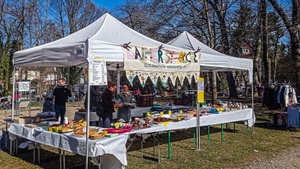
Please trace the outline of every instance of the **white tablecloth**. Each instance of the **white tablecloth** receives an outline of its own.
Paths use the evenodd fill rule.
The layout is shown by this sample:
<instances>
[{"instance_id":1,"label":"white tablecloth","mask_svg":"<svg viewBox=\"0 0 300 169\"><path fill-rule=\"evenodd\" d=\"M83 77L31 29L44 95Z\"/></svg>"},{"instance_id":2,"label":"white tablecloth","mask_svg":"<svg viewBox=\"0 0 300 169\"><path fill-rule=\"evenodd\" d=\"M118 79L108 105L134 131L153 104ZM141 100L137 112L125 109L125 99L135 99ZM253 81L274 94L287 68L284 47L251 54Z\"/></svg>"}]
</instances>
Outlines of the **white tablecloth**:
<instances>
[{"instance_id":1,"label":"white tablecloth","mask_svg":"<svg viewBox=\"0 0 300 169\"><path fill-rule=\"evenodd\" d=\"M47 131L43 130L28 128L23 125L19 124L12 123L8 130L12 136L11 139L13 139L13 136L18 136L41 144L46 145L57 148L77 154L85 156L86 152L86 139L72 136L71 133L65 134L61 134ZM88 151L89 157L93 157L102 156L101 158L102 168L122 168L127 165L126 144L129 135L122 134L112 138L104 138L96 140L89 140L89 147Z\"/></svg>"},{"instance_id":2,"label":"white tablecloth","mask_svg":"<svg viewBox=\"0 0 300 169\"><path fill-rule=\"evenodd\" d=\"M204 126L220 124L242 121L247 121L247 125L250 127L254 125L255 121L255 117L253 113L254 113L252 109L242 109L244 110L240 110L229 112L224 112L217 114L210 114L206 116L201 116L200 119L200 126ZM194 117L189 120L186 120L178 122L169 122L167 126L162 125L164 124L154 125L149 128L138 130L134 130L130 133L149 133L166 131L184 129L196 127L196 117Z\"/></svg>"}]
</instances>

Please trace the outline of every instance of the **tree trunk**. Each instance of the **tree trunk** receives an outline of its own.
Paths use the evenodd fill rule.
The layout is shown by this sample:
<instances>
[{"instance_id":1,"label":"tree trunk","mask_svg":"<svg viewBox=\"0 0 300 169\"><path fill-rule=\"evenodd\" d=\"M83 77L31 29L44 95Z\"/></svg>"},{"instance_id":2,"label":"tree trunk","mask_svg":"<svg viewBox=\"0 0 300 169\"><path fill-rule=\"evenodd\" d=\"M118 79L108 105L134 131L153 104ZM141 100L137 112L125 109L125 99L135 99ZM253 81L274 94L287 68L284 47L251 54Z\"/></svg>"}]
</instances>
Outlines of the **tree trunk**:
<instances>
[{"instance_id":1,"label":"tree trunk","mask_svg":"<svg viewBox=\"0 0 300 169\"><path fill-rule=\"evenodd\" d=\"M291 51L292 57L294 61L294 65L297 71L296 70L297 73L294 78L296 82L297 88L296 88L298 93L299 93L300 87L300 44L299 30L300 14L299 10L300 4L299 0L292 0L292 12L290 18L288 15L289 13L284 10L277 2L276 0L269 0L273 7L277 12L283 21L290 35L291 42Z\"/></svg>"},{"instance_id":2,"label":"tree trunk","mask_svg":"<svg viewBox=\"0 0 300 169\"><path fill-rule=\"evenodd\" d=\"M212 74L212 78L213 82L212 86L213 90L212 95L213 100L212 98L212 104L216 104L217 102L217 95L218 97L217 92L217 80L216 75L217 77L216 72L217 71L213 71Z\"/></svg>"},{"instance_id":3,"label":"tree trunk","mask_svg":"<svg viewBox=\"0 0 300 169\"><path fill-rule=\"evenodd\" d=\"M214 9L216 13L218 18L221 31L222 43L223 51L224 53L229 55L230 53L229 42L228 38L226 22L225 18L226 12L226 5L224 1L222 0L220 3L215 1L210 0L209 2L210 4ZM236 87L234 79L232 72L227 72L226 75L229 88L229 97L232 98L238 98L237 93Z\"/></svg>"},{"instance_id":4,"label":"tree trunk","mask_svg":"<svg viewBox=\"0 0 300 169\"><path fill-rule=\"evenodd\" d=\"M297 93L299 93L300 91L300 45L299 41L300 43L299 32L298 34L296 30L293 34L294 35L290 34L291 38L291 50L293 59L295 64L295 68L297 69L297 74L295 78L296 83L297 87Z\"/></svg>"},{"instance_id":5,"label":"tree trunk","mask_svg":"<svg viewBox=\"0 0 300 169\"><path fill-rule=\"evenodd\" d=\"M215 42L211 26L209 10L208 9L208 0L204 0L204 5L205 11L206 25L207 23L209 37L210 47L214 49L215 47ZM216 103L217 101L217 84L216 77L216 73L215 70L212 74L212 81L213 79L212 84L212 103Z\"/></svg>"},{"instance_id":6,"label":"tree trunk","mask_svg":"<svg viewBox=\"0 0 300 169\"><path fill-rule=\"evenodd\" d=\"M264 73L264 80L265 84L269 84L270 80L270 71L269 66L268 49L268 40L267 19L266 2L265 0L260 0L260 8L261 16L262 30L262 43L263 47L262 50L263 57Z\"/></svg>"}]
</instances>

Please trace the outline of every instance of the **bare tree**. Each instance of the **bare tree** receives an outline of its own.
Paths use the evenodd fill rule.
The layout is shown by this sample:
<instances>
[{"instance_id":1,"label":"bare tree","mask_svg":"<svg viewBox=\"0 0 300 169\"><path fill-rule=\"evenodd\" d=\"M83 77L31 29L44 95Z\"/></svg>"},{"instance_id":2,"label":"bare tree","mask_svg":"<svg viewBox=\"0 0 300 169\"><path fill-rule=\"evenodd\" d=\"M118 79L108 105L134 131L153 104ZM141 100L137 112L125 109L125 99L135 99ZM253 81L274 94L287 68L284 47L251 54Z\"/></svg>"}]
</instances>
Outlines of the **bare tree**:
<instances>
[{"instance_id":1,"label":"bare tree","mask_svg":"<svg viewBox=\"0 0 300 169\"><path fill-rule=\"evenodd\" d=\"M300 30L300 12L299 7L300 9L300 4L299 0L289 0L284 3L279 4L277 0L268 0L272 5L281 18L290 36L291 52L293 60L294 66L292 67L296 67L297 71L296 70L297 73L295 78L297 86L298 92L300 88ZM291 8L290 10L286 10L283 8L290 5L286 5L287 3L291 4ZM291 13L289 12L292 11Z\"/></svg>"},{"instance_id":2,"label":"bare tree","mask_svg":"<svg viewBox=\"0 0 300 169\"><path fill-rule=\"evenodd\" d=\"M107 11L103 8L97 7L94 3L89 0L50 0L51 15L56 19L54 21L58 24L61 29L60 31L62 37L67 36L65 35L71 34L83 28L97 19ZM67 78L68 83L72 85L76 84L79 81L83 68L72 67L70 68L61 68L60 72Z\"/></svg>"}]
</instances>

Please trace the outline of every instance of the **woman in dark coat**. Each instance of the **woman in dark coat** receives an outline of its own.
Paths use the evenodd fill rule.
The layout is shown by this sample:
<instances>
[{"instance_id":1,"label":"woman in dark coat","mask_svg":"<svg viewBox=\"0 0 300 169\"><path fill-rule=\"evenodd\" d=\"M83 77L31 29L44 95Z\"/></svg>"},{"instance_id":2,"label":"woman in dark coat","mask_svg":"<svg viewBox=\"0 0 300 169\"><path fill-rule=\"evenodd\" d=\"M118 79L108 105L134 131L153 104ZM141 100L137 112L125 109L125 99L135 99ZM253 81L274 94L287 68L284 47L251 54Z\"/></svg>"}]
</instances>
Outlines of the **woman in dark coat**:
<instances>
[{"instance_id":1,"label":"woman in dark coat","mask_svg":"<svg viewBox=\"0 0 300 169\"><path fill-rule=\"evenodd\" d=\"M103 114L102 112L103 127L105 128L109 128L111 123L113 119L111 118L113 117L112 113L115 112L114 107L117 106L117 107L120 106L117 100L113 100L114 92L115 92L117 88L116 84L112 82L108 82L108 87L103 93L101 97L102 98Z\"/></svg>"}]
</instances>

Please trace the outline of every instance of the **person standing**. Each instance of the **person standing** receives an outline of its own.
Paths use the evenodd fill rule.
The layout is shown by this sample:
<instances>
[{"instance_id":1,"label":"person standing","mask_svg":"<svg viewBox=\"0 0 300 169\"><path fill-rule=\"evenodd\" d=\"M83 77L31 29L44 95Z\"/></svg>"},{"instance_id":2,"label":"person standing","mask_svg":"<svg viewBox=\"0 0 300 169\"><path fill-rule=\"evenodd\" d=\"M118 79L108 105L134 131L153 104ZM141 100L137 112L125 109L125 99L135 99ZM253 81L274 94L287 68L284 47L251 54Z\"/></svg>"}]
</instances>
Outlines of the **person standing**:
<instances>
[{"instance_id":1,"label":"person standing","mask_svg":"<svg viewBox=\"0 0 300 169\"><path fill-rule=\"evenodd\" d=\"M130 93L129 88L127 84L123 84L122 86L123 90L121 94L118 95L118 100L120 100L122 105L121 106L118 110L117 119L118 121L127 123L131 121L131 107L134 107L135 103L134 105L135 100L133 99L133 95Z\"/></svg>"},{"instance_id":2,"label":"person standing","mask_svg":"<svg viewBox=\"0 0 300 169\"><path fill-rule=\"evenodd\" d=\"M115 111L114 108L115 106L118 107L120 106L117 100L113 100L114 96L114 92L116 91L117 87L116 83L109 81L108 82L108 88L103 92L101 96L102 102L103 111L102 115L103 125L104 128L109 128L111 123L113 119L113 117L112 113L116 112Z\"/></svg>"},{"instance_id":3,"label":"person standing","mask_svg":"<svg viewBox=\"0 0 300 169\"><path fill-rule=\"evenodd\" d=\"M64 78L60 78L58 82L58 85L54 88L53 93L53 97L55 100L54 102L55 104L54 108L55 106L56 119L58 120L61 116L60 123L63 124L66 111L66 104L68 97L72 97L70 89L68 88L65 82L65 80Z\"/></svg>"}]
</instances>

